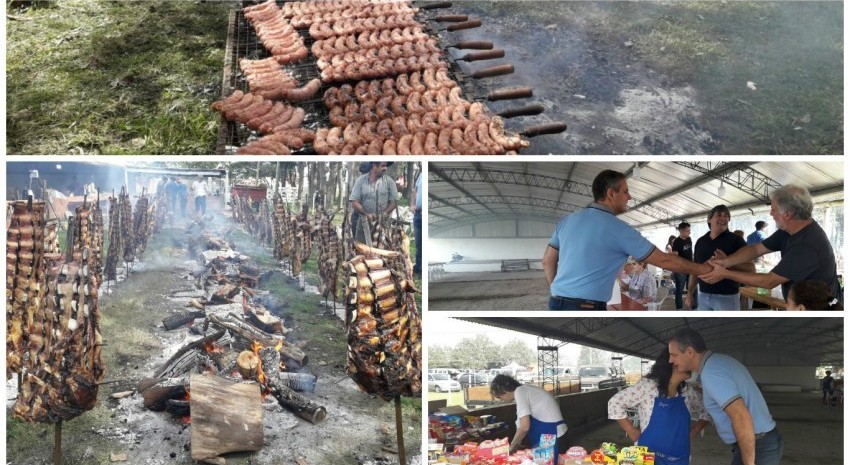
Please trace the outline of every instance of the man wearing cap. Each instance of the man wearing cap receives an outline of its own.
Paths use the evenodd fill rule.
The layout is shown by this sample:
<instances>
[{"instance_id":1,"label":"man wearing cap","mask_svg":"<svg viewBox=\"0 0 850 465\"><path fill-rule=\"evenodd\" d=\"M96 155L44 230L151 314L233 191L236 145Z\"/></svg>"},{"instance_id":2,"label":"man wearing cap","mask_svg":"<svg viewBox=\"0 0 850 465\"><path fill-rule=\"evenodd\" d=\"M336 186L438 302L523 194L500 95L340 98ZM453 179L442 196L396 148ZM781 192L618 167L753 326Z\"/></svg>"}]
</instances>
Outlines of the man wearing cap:
<instances>
[{"instance_id":1,"label":"man wearing cap","mask_svg":"<svg viewBox=\"0 0 850 465\"><path fill-rule=\"evenodd\" d=\"M659 250L636 230L615 216L627 211L627 203L631 199L625 175L611 170L605 170L595 177L592 186L594 201L585 209L569 215L562 219L556 228L543 257L543 269L550 288L549 310L605 310L612 295L615 279L630 255L638 261L646 261L660 268L687 274L700 274L711 267L704 264L698 264Z\"/></svg>"},{"instance_id":2,"label":"man wearing cap","mask_svg":"<svg viewBox=\"0 0 850 465\"><path fill-rule=\"evenodd\" d=\"M676 332L668 342L671 363L677 372L690 372L702 389L703 402L722 441L732 447L732 465L780 465L784 444L762 394L746 367L733 357L708 350L705 341L697 331L686 327Z\"/></svg>"},{"instance_id":3,"label":"man wearing cap","mask_svg":"<svg viewBox=\"0 0 850 465\"><path fill-rule=\"evenodd\" d=\"M710 230L703 236L698 239L694 248L694 261L698 263L708 262L718 250L729 256L747 245L745 240L728 230L728 225L732 215L725 205L717 205L708 214L707 220ZM698 310L740 310L740 284L727 278L715 283L708 283L698 279L696 275L691 275L689 279L686 304L691 305L691 296L699 283L698 296ZM736 265L737 270L749 272L755 272L755 265L751 262Z\"/></svg>"},{"instance_id":4,"label":"man wearing cap","mask_svg":"<svg viewBox=\"0 0 850 465\"><path fill-rule=\"evenodd\" d=\"M355 182L351 192L349 200L353 209L351 221L355 240L362 243L367 242L360 221L366 219L371 222L375 221L380 213L388 213L394 210L396 206L398 193L394 180L386 174L387 168L393 164L392 162L371 162L369 171L359 177Z\"/></svg>"},{"instance_id":5,"label":"man wearing cap","mask_svg":"<svg viewBox=\"0 0 850 465\"><path fill-rule=\"evenodd\" d=\"M770 213L775 221L778 230L766 239L758 244L746 246L730 256L717 252L710 263L714 266L713 271L698 278L709 283L715 283L725 279L730 279L746 285L770 289L782 284L783 297L787 299L788 293L793 284L800 281L809 280L821 281L828 285L832 295L843 301L833 249L825 232L812 218L813 202L809 191L804 187L796 185L786 185L776 190L770 195L771 203ZM751 262L756 258L775 251L781 252L781 261L768 273L760 273L739 271L732 268L739 264Z\"/></svg>"},{"instance_id":6,"label":"man wearing cap","mask_svg":"<svg viewBox=\"0 0 850 465\"><path fill-rule=\"evenodd\" d=\"M683 222L678 225L679 236L672 242L672 251L683 258L693 262L693 248L691 236L691 226L688 222ZM672 277L675 285L675 302L676 310L681 310L683 307L683 295L688 287L688 279L689 275L680 273L672 273ZM690 295L695 296L692 292Z\"/></svg>"}]
</instances>

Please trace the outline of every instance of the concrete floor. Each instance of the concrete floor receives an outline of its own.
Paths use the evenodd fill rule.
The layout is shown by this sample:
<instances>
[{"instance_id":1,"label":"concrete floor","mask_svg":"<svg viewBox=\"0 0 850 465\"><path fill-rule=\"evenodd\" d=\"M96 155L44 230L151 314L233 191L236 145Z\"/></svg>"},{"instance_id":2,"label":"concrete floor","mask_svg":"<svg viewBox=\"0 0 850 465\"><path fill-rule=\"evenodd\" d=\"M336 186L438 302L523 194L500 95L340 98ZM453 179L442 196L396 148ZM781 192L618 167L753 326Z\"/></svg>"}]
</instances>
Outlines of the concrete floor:
<instances>
[{"instance_id":1,"label":"concrete floor","mask_svg":"<svg viewBox=\"0 0 850 465\"><path fill-rule=\"evenodd\" d=\"M844 407L826 407L821 405L821 393L805 392L801 393L764 393L771 413L784 440L784 451L781 465L811 465L842 464L844 455L843 432ZM731 462L731 448L722 442L713 427L709 426L705 431L703 437L692 442L692 457L690 465L723 465ZM626 445L625 435L616 423L610 421L593 428L571 428L569 434L571 445L580 445L589 451L598 447L603 442L614 442L621 446Z\"/></svg>"},{"instance_id":2,"label":"concrete floor","mask_svg":"<svg viewBox=\"0 0 850 465\"><path fill-rule=\"evenodd\" d=\"M548 310L549 287L543 271L539 270L525 271L473 273L446 273L438 280L429 282L428 289L429 310ZM674 298L672 294L661 305L661 310L675 310Z\"/></svg>"}]
</instances>

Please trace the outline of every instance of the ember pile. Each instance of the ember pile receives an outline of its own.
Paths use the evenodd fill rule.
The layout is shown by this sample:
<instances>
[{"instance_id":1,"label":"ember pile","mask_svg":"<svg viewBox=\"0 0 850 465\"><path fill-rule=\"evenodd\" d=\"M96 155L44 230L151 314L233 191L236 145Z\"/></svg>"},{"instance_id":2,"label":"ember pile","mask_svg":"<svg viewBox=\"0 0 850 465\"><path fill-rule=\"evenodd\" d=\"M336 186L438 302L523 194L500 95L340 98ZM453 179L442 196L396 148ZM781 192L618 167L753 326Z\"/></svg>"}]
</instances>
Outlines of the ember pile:
<instances>
[{"instance_id":1,"label":"ember pile","mask_svg":"<svg viewBox=\"0 0 850 465\"><path fill-rule=\"evenodd\" d=\"M312 142L314 151L319 154L362 155L513 154L530 144L519 136L506 132L501 117L490 115L483 104L463 95L461 87L449 74L449 57L418 16L419 10L406 1L375 2L364 0L286 2L280 9L274 0L243 8L242 13L271 57L262 59L240 58L238 65L248 85L248 91L235 90L211 107L228 119L263 135L237 150L239 154L288 154ZM330 114L331 127L321 127L315 133L301 128L307 113L295 104L313 99L324 85L340 85L325 89L322 101ZM316 61L320 79L313 79L299 88L292 64L308 58ZM495 76L514 69L506 64L497 72L481 72L479 77ZM500 58L504 53L483 53L479 59ZM311 56L304 43L304 33L312 39ZM466 26L454 25L448 30L458 30ZM481 23L469 21L469 28Z\"/></svg>"},{"instance_id":2,"label":"ember pile","mask_svg":"<svg viewBox=\"0 0 850 465\"><path fill-rule=\"evenodd\" d=\"M301 347L286 340L284 336L291 331L259 299L266 291L259 290L260 270L249 258L236 252L228 240L207 232L188 237L189 251L199 262L191 272L203 296L189 298L187 304L190 309L162 320L165 330L172 330L191 325L190 330L202 337L182 347L149 377L138 383L146 407L155 411L167 411L192 423L192 458L198 460L209 460L227 452L259 450L263 443L262 410L261 396L272 395L280 405L314 424L323 421L327 414L325 407L303 396L300 392L313 392L317 379L311 373L299 372L309 361ZM232 428L229 424L242 424L258 426L253 428ZM251 381L256 390L246 389L245 381Z\"/></svg>"}]
</instances>

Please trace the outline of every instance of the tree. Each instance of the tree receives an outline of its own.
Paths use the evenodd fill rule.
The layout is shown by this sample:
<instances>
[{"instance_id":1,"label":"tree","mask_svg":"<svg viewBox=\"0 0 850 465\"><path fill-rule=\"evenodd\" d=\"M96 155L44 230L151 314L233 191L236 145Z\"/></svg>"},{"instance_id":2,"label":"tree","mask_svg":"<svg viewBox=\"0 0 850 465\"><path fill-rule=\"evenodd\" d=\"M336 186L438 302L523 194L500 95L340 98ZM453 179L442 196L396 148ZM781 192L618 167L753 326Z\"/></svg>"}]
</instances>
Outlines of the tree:
<instances>
[{"instance_id":1,"label":"tree","mask_svg":"<svg viewBox=\"0 0 850 465\"><path fill-rule=\"evenodd\" d=\"M432 367L448 367L451 363L451 355L452 349L447 346L432 346L428 348L429 366Z\"/></svg>"},{"instance_id":2,"label":"tree","mask_svg":"<svg viewBox=\"0 0 850 465\"><path fill-rule=\"evenodd\" d=\"M452 351L452 367L464 369L482 369L487 368L488 362L497 360L500 349L487 335L479 334L472 338L465 338L460 340Z\"/></svg>"},{"instance_id":3,"label":"tree","mask_svg":"<svg viewBox=\"0 0 850 465\"><path fill-rule=\"evenodd\" d=\"M535 353L529 345L517 338L510 340L501 347L499 359L502 366L506 365L512 362L522 365L527 366L533 365L536 361L536 357Z\"/></svg>"},{"instance_id":4,"label":"tree","mask_svg":"<svg viewBox=\"0 0 850 465\"><path fill-rule=\"evenodd\" d=\"M579 356L578 362L580 366L591 365L609 365L610 361L611 353L603 350L584 346L582 346Z\"/></svg>"}]
</instances>

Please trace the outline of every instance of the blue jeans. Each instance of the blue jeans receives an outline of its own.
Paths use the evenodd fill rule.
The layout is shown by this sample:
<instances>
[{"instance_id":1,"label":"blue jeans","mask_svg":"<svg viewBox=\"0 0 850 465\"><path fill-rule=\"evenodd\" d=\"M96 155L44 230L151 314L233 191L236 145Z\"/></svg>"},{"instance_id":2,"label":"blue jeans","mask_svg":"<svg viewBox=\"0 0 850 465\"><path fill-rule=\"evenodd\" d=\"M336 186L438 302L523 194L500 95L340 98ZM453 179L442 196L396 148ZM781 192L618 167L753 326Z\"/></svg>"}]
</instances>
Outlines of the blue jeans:
<instances>
[{"instance_id":1,"label":"blue jeans","mask_svg":"<svg viewBox=\"0 0 850 465\"><path fill-rule=\"evenodd\" d=\"M675 302L676 310L681 310L683 307L683 296L687 291L689 275L680 273L672 273L672 277L675 285ZM698 305L698 298L696 290L694 293L694 305Z\"/></svg>"},{"instance_id":2,"label":"blue jeans","mask_svg":"<svg viewBox=\"0 0 850 465\"><path fill-rule=\"evenodd\" d=\"M697 310L740 310L740 293L728 295L703 293L698 291L698 305Z\"/></svg>"},{"instance_id":3,"label":"blue jeans","mask_svg":"<svg viewBox=\"0 0 850 465\"><path fill-rule=\"evenodd\" d=\"M756 465L779 465L782 457L784 442L780 433L775 429L760 439L756 439L755 447L756 449L756 457L755 461ZM737 443L732 446L733 457L730 465L743 465L743 463Z\"/></svg>"},{"instance_id":4,"label":"blue jeans","mask_svg":"<svg viewBox=\"0 0 850 465\"><path fill-rule=\"evenodd\" d=\"M422 214L421 210L416 210L414 214L413 223L415 236L416 252L415 263L413 269L414 273L421 273L422 255Z\"/></svg>"},{"instance_id":5,"label":"blue jeans","mask_svg":"<svg viewBox=\"0 0 850 465\"><path fill-rule=\"evenodd\" d=\"M549 310L607 310L607 303L582 299L578 299L556 296L550 296L549 303Z\"/></svg>"},{"instance_id":6,"label":"blue jeans","mask_svg":"<svg viewBox=\"0 0 850 465\"><path fill-rule=\"evenodd\" d=\"M195 209L196 213L200 213L201 215L205 214L206 208L206 196L197 196L199 197L195 197Z\"/></svg>"}]
</instances>

